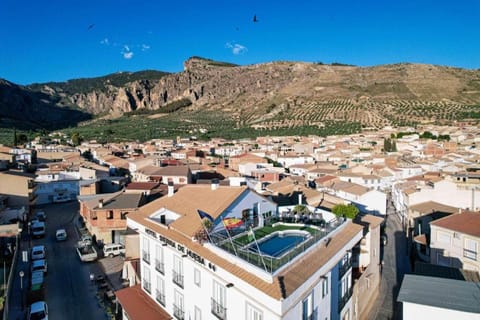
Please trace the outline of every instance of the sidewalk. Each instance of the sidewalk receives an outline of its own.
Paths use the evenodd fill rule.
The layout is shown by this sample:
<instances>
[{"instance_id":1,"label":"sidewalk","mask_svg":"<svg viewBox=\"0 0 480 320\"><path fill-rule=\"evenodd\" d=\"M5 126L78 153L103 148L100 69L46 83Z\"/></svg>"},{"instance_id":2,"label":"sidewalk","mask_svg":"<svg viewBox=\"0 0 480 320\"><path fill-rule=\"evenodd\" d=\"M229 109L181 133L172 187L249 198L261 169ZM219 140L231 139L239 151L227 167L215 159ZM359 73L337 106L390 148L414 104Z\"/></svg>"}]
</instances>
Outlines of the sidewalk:
<instances>
[{"instance_id":1,"label":"sidewalk","mask_svg":"<svg viewBox=\"0 0 480 320\"><path fill-rule=\"evenodd\" d=\"M15 320L24 319L26 316L26 312L28 307L26 304L26 296L28 285L28 280L30 276L29 263L22 260L22 251L29 251L31 246L31 240L27 230L25 227L20 235L17 248L16 265L12 264L12 285L9 294L8 309L8 319ZM20 271L23 271L23 278L19 276Z\"/></svg>"}]
</instances>

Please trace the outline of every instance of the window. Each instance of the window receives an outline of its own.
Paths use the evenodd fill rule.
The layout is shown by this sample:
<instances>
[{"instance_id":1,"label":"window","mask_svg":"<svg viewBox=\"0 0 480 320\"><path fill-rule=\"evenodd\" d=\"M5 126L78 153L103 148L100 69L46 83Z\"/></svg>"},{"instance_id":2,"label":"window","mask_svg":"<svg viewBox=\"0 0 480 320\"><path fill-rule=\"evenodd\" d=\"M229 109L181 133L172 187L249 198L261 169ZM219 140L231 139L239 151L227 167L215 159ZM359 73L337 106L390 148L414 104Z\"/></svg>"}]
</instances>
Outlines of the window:
<instances>
[{"instance_id":1,"label":"window","mask_svg":"<svg viewBox=\"0 0 480 320\"><path fill-rule=\"evenodd\" d=\"M194 311L194 320L200 320L202 319L201 314L201 309L199 307L195 306Z\"/></svg>"},{"instance_id":2,"label":"window","mask_svg":"<svg viewBox=\"0 0 480 320\"><path fill-rule=\"evenodd\" d=\"M164 306L166 305L165 300L165 284L163 278L159 276L157 276L157 282L156 297L157 301Z\"/></svg>"},{"instance_id":3,"label":"window","mask_svg":"<svg viewBox=\"0 0 480 320\"><path fill-rule=\"evenodd\" d=\"M201 285L201 274L199 269L195 268L194 271L194 280L195 286L196 284L199 288Z\"/></svg>"},{"instance_id":4,"label":"window","mask_svg":"<svg viewBox=\"0 0 480 320\"><path fill-rule=\"evenodd\" d=\"M173 273L173 282L179 286L179 287L183 288L183 278L184 280L183 271L183 263L182 258L178 256L174 256L174 263L173 268L174 266Z\"/></svg>"},{"instance_id":5,"label":"window","mask_svg":"<svg viewBox=\"0 0 480 320\"><path fill-rule=\"evenodd\" d=\"M465 239L464 256L466 258L476 261L477 259L477 241L476 241L469 239Z\"/></svg>"},{"instance_id":6,"label":"window","mask_svg":"<svg viewBox=\"0 0 480 320\"><path fill-rule=\"evenodd\" d=\"M97 220L97 213L94 211L90 213L90 216L92 220Z\"/></svg>"},{"instance_id":7,"label":"window","mask_svg":"<svg viewBox=\"0 0 480 320\"><path fill-rule=\"evenodd\" d=\"M328 294L328 277L325 277L323 281L322 282L322 298L326 297Z\"/></svg>"},{"instance_id":8,"label":"window","mask_svg":"<svg viewBox=\"0 0 480 320\"><path fill-rule=\"evenodd\" d=\"M313 290L302 302L302 320L309 320L313 319L314 312L313 305Z\"/></svg>"},{"instance_id":9,"label":"window","mask_svg":"<svg viewBox=\"0 0 480 320\"><path fill-rule=\"evenodd\" d=\"M164 274L164 264L163 247L159 245L156 245L155 248L155 269L162 274Z\"/></svg>"},{"instance_id":10,"label":"window","mask_svg":"<svg viewBox=\"0 0 480 320\"><path fill-rule=\"evenodd\" d=\"M226 288L222 285L214 280L213 283L213 289L212 306L211 311L217 318L222 319L226 319Z\"/></svg>"},{"instance_id":11,"label":"window","mask_svg":"<svg viewBox=\"0 0 480 320\"><path fill-rule=\"evenodd\" d=\"M108 210L110 211L107 211L107 219L113 219L114 217L114 212L112 210Z\"/></svg>"},{"instance_id":12,"label":"window","mask_svg":"<svg viewBox=\"0 0 480 320\"><path fill-rule=\"evenodd\" d=\"M438 231L437 234L437 240L442 243L449 244L451 243L451 239L450 234L443 232Z\"/></svg>"},{"instance_id":13,"label":"window","mask_svg":"<svg viewBox=\"0 0 480 320\"><path fill-rule=\"evenodd\" d=\"M150 243L148 238L144 237L143 240L142 253L142 257L143 261L149 264L150 264Z\"/></svg>"},{"instance_id":14,"label":"window","mask_svg":"<svg viewBox=\"0 0 480 320\"><path fill-rule=\"evenodd\" d=\"M246 307L246 320L263 320L263 312L247 302Z\"/></svg>"},{"instance_id":15,"label":"window","mask_svg":"<svg viewBox=\"0 0 480 320\"><path fill-rule=\"evenodd\" d=\"M176 290L174 290L174 298L173 313L175 318L179 320L184 320L184 298L182 294Z\"/></svg>"},{"instance_id":16,"label":"window","mask_svg":"<svg viewBox=\"0 0 480 320\"><path fill-rule=\"evenodd\" d=\"M126 220L128 213L129 212L121 212L121 218L122 220Z\"/></svg>"},{"instance_id":17,"label":"window","mask_svg":"<svg viewBox=\"0 0 480 320\"><path fill-rule=\"evenodd\" d=\"M142 279L143 279L142 284L143 284L143 288L149 293L151 293L151 284L150 269L144 265Z\"/></svg>"}]
</instances>

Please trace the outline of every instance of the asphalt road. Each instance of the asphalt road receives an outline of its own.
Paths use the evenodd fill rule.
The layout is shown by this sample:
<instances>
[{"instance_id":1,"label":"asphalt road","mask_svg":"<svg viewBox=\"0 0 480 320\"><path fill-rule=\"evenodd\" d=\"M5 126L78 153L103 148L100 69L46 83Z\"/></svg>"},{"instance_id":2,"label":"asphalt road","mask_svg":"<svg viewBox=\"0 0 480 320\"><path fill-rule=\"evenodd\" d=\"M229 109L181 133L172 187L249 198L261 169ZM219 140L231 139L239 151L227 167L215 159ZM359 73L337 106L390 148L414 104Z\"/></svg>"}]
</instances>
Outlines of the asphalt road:
<instances>
[{"instance_id":1,"label":"asphalt road","mask_svg":"<svg viewBox=\"0 0 480 320\"><path fill-rule=\"evenodd\" d=\"M368 319L402 319L401 303L396 302L398 294L404 275L410 273L410 265L407 247L407 240L405 234L402 230L401 220L395 212L393 207L389 206L387 210L388 214L385 232L388 237L388 243L383 249L383 259L384 263L380 288L379 295L372 308Z\"/></svg>"},{"instance_id":2,"label":"asphalt road","mask_svg":"<svg viewBox=\"0 0 480 320\"><path fill-rule=\"evenodd\" d=\"M48 303L50 312L49 319L53 320L70 319L101 319L105 318L105 313L98 303L96 296L96 287L90 282L89 278L90 272L95 272L97 267L95 263L85 263L81 262L76 252L75 247L78 237L73 220L78 217L79 205L77 201L68 203L51 205L45 208L47 215L47 236L43 239L47 247L48 267L46 299ZM65 228L68 236L67 241L61 242L57 242L55 238L55 231L60 228Z\"/></svg>"},{"instance_id":3,"label":"asphalt road","mask_svg":"<svg viewBox=\"0 0 480 320\"><path fill-rule=\"evenodd\" d=\"M89 281L90 272L98 272L98 263L82 263L75 250L75 245L79 238L74 225L74 221L78 216L79 202L69 202L67 203L42 206L36 210L43 210L47 213L46 226L47 231L45 238L32 239L28 245L33 246L42 244L46 246L46 251L48 267L48 273L46 277L46 287L45 300L48 304L50 320L60 320L69 319L73 320L96 319L105 319L105 312L100 306L96 297L96 286ZM55 238L55 231L60 228L66 229L68 237L66 241L57 242Z\"/></svg>"}]
</instances>

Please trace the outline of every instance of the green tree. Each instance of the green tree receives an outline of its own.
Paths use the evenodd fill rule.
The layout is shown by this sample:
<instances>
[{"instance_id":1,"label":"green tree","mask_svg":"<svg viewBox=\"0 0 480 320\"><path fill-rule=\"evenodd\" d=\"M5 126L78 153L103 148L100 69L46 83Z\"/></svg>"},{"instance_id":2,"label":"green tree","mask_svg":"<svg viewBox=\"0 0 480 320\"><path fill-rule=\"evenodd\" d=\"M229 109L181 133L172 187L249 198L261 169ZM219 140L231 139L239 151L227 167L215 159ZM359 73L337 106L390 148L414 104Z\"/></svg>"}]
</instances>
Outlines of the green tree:
<instances>
[{"instance_id":1,"label":"green tree","mask_svg":"<svg viewBox=\"0 0 480 320\"><path fill-rule=\"evenodd\" d=\"M335 205L332 209L332 212L338 217L345 217L350 219L354 219L357 215L359 211L357 207L351 204L346 205L344 204L337 204L339 205Z\"/></svg>"},{"instance_id":2,"label":"green tree","mask_svg":"<svg viewBox=\"0 0 480 320\"><path fill-rule=\"evenodd\" d=\"M17 138L17 134L16 129L14 129L13 136L13 146L16 147L18 143Z\"/></svg>"},{"instance_id":3,"label":"green tree","mask_svg":"<svg viewBox=\"0 0 480 320\"><path fill-rule=\"evenodd\" d=\"M73 145L76 146L80 145L80 144L82 140L79 133L78 132L74 132L73 134L72 132L71 138Z\"/></svg>"}]
</instances>

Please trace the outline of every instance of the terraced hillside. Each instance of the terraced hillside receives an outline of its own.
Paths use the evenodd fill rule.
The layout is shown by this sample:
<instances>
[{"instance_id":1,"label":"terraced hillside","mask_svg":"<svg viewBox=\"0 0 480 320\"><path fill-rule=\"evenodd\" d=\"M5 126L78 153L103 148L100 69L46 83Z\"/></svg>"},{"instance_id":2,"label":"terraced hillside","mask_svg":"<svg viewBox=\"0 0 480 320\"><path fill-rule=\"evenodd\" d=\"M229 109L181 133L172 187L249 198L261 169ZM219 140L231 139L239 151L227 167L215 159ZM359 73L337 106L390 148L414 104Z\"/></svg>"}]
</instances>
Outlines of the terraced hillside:
<instances>
[{"instance_id":1,"label":"terraced hillside","mask_svg":"<svg viewBox=\"0 0 480 320\"><path fill-rule=\"evenodd\" d=\"M171 136L180 134L205 133L209 135L256 135L268 132L335 132L334 128L356 131L359 127L380 128L389 125L413 125L426 122L445 123L457 120L477 121L480 117L480 71L432 65L402 64L362 67L293 62L275 62L245 66L241 66L194 57L185 62L183 71L172 74L150 71L142 73L122 73L99 78L74 80L64 83L36 84L22 89L42 97L42 101L50 99L49 104L61 108L74 108L94 115L95 119L82 123L78 130L89 132L115 132L116 137L129 137L128 128L120 129L121 125L136 124L137 137ZM3 96L3 101L8 104L8 110L14 110L18 99L10 101ZM25 98L21 108L25 109ZM9 114L3 114L4 120Z\"/></svg>"}]
</instances>

